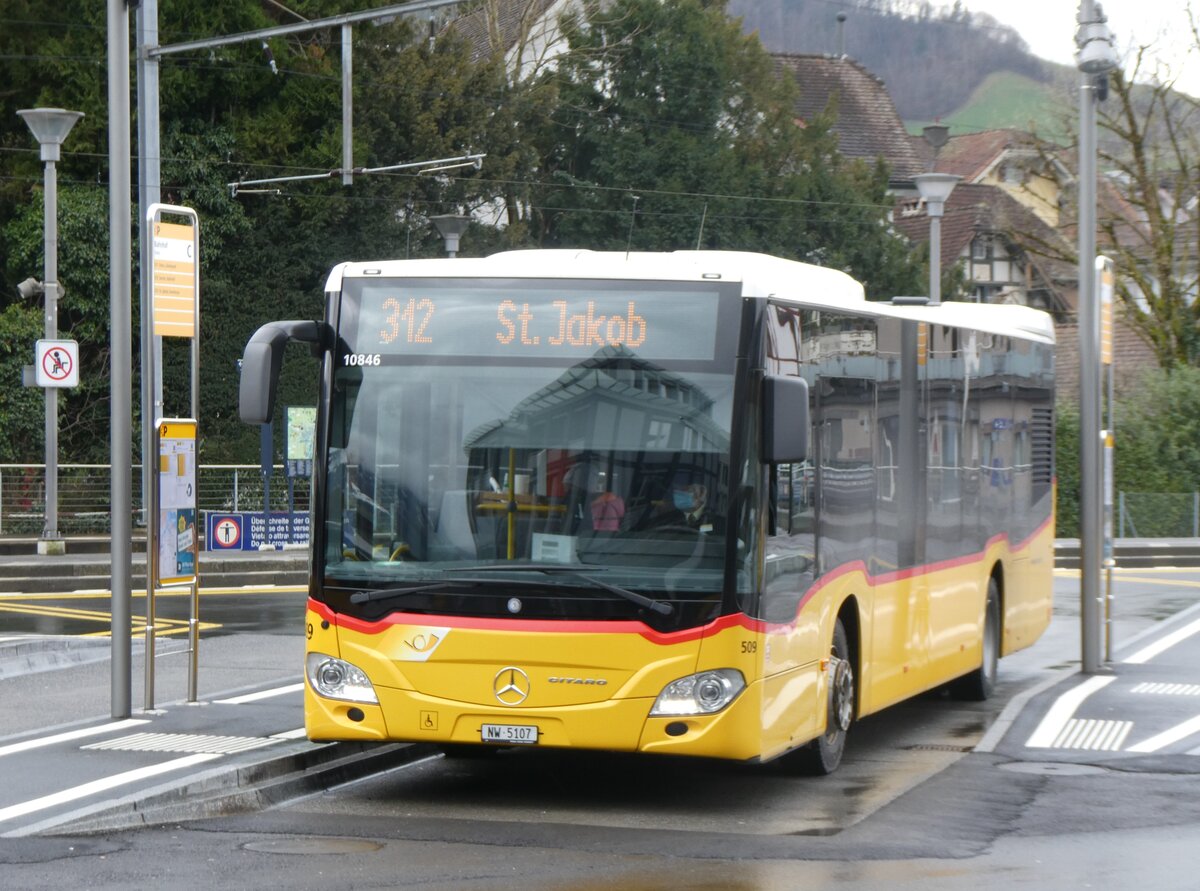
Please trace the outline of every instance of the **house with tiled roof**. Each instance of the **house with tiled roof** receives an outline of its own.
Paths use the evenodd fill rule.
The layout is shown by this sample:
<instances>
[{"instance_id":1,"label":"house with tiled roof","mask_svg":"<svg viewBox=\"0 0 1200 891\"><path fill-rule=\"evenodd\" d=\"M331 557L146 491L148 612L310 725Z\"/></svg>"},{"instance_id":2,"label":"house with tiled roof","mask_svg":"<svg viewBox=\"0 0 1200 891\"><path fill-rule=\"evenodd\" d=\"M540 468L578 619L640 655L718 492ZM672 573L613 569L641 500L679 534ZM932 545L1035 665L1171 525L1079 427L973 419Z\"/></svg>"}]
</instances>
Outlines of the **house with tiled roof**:
<instances>
[{"instance_id":1,"label":"house with tiled roof","mask_svg":"<svg viewBox=\"0 0 1200 891\"><path fill-rule=\"evenodd\" d=\"M1073 306L1076 270L1072 265L1031 252L1020 244L1013 233L1021 233L1023 242L1037 241L1053 248L1060 248L1059 233L1005 190L995 185L960 183L954 189L946 203L941 225L941 253L938 264L943 270L957 264L964 270L970 299L987 303L1017 303L1047 310L1059 316L1069 313ZM906 198L898 202L893 221L896 230L916 244L928 243L930 222L925 203L919 198Z\"/></svg>"},{"instance_id":2,"label":"house with tiled roof","mask_svg":"<svg viewBox=\"0 0 1200 891\"><path fill-rule=\"evenodd\" d=\"M1055 317L1057 388L1067 399L1079 391L1079 334L1076 315L1078 270L1075 263L1058 258L1071 256L1075 246L1063 243L1064 231L1052 227L1000 184L958 183L948 199L942 220L940 265L943 270L957 264L963 269L971 299L994 303L1020 303L1047 310ZM1144 336L1119 311L1113 318L1113 361L1115 386L1119 393L1134 385L1144 371L1157 365L1154 353ZM899 201L894 218L895 228L916 244L929 242L929 216L919 198ZM1041 245L1045 251L1033 250L1031 245ZM1068 230L1067 239L1074 239L1074 232Z\"/></svg>"},{"instance_id":3,"label":"house with tiled roof","mask_svg":"<svg viewBox=\"0 0 1200 891\"><path fill-rule=\"evenodd\" d=\"M1070 183L1074 178L1054 150L1029 133L1013 129L994 129L975 133L952 136L936 153L923 138L914 138L915 148L931 170L960 176L965 184L992 185L1002 189L1052 227L1060 226L1060 183Z\"/></svg>"},{"instance_id":4,"label":"house with tiled roof","mask_svg":"<svg viewBox=\"0 0 1200 891\"><path fill-rule=\"evenodd\" d=\"M511 72L523 78L547 63L562 49L564 38L558 25L563 13L579 7L579 0L484 0L474 10L451 21L446 28L467 40L471 44L473 61L491 57L501 52L504 56Z\"/></svg>"},{"instance_id":5,"label":"house with tiled roof","mask_svg":"<svg viewBox=\"0 0 1200 891\"><path fill-rule=\"evenodd\" d=\"M829 111L833 116L832 131L837 135L840 153L847 157L872 161L883 159L890 167L890 185L895 192L915 192L912 178L926 169L897 112L883 81L853 59L845 56L776 53L772 56L778 76L790 76L797 84L798 94L795 104L796 122L803 126Z\"/></svg>"}]
</instances>

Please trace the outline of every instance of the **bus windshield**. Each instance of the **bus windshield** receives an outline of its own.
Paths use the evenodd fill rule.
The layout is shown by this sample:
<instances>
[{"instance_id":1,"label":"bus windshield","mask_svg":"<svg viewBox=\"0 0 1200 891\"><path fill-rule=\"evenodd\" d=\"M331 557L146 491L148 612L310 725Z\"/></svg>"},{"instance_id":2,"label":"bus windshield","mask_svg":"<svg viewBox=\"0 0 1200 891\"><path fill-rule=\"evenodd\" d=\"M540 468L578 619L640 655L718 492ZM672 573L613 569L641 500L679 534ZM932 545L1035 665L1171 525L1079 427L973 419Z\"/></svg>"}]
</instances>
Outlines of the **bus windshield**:
<instances>
[{"instance_id":1,"label":"bus windshield","mask_svg":"<svg viewBox=\"0 0 1200 891\"><path fill-rule=\"evenodd\" d=\"M633 294L618 283L498 287L386 281L347 287L343 299L329 413L329 445L325 481L324 575L327 585L402 593L426 588L536 584L570 593L589 589L612 601L613 586L664 601L720 598L730 531L729 456L734 389L731 335L719 335L717 293L665 284ZM398 597L394 608L407 610L416 599ZM628 614L637 604L626 599L624 608L604 615Z\"/></svg>"}]
</instances>

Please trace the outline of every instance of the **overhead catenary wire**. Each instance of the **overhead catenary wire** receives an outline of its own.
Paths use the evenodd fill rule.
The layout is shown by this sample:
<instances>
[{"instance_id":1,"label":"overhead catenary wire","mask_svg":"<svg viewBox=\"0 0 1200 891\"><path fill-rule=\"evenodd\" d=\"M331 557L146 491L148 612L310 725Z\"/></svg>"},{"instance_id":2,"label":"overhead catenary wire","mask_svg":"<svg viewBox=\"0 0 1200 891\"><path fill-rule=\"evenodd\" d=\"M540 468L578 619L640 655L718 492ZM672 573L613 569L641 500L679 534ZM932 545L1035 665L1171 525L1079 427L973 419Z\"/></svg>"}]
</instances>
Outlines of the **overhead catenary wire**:
<instances>
[{"instance_id":1,"label":"overhead catenary wire","mask_svg":"<svg viewBox=\"0 0 1200 891\"><path fill-rule=\"evenodd\" d=\"M548 182L536 180L472 177L472 182L493 186L555 191L560 190L574 190L673 198L692 198L710 201L735 201L805 207L849 208L867 210L890 211L895 205L890 202L851 202L834 200L632 187L611 186L580 180L569 182ZM164 157L160 160L166 163L206 164L244 168L315 170L306 166L215 158ZM324 180L340 175L341 170L327 170L267 180L237 180L243 185L300 180ZM334 196L312 196L339 200L377 202L391 199L341 193ZM367 172L383 172L388 176L417 176L392 168L366 168ZM101 159L107 157L96 153L63 151L63 158L76 157ZM0 147L0 152L36 155L38 148ZM32 184L41 183L41 177L7 175L0 178L11 181L26 181ZM162 188L176 191L197 188L191 184L165 183ZM99 185L95 182L60 178L61 183L76 186ZM590 212L594 209L578 208L582 212ZM597 208L594 212L604 213L609 211Z\"/></svg>"}]
</instances>

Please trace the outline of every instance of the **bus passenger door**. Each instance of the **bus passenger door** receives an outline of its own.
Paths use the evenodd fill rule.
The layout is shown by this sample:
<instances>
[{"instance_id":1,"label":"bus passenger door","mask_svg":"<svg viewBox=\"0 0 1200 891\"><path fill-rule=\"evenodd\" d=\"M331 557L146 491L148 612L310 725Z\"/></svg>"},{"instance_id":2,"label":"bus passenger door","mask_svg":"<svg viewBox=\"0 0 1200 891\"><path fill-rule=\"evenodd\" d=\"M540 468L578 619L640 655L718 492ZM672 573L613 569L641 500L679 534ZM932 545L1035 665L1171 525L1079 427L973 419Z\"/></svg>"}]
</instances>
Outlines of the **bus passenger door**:
<instances>
[{"instance_id":1,"label":"bus passenger door","mask_svg":"<svg viewBox=\"0 0 1200 891\"><path fill-rule=\"evenodd\" d=\"M871 711L880 692L891 701L911 681L910 673L921 668L928 623L923 575L901 570L895 530L917 525L908 485L899 486L903 473L891 474L887 462L904 460L899 452L902 433L887 417L896 415L896 408L886 406L898 391L891 386L880 393L875 379L824 376L818 380L818 478L819 568L836 607L847 595L857 597L862 617L861 709ZM877 393L884 401L883 407L877 406Z\"/></svg>"},{"instance_id":2,"label":"bus passenger door","mask_svg":"<svg viewBox=\"0 0 1200 891\"><path fill-rule=\"evenodd\" d=\"M926 445L924 380L926 347L917 322L881 319L878 326L878 379L875 432L875 534L869 556L872 597L863 630L864 657L860 689L860 713L865 714L911 695L913 684L925 667L929 629L929 592L924 567L926 545L925 458Z\"/></svg>"}]
</instances>

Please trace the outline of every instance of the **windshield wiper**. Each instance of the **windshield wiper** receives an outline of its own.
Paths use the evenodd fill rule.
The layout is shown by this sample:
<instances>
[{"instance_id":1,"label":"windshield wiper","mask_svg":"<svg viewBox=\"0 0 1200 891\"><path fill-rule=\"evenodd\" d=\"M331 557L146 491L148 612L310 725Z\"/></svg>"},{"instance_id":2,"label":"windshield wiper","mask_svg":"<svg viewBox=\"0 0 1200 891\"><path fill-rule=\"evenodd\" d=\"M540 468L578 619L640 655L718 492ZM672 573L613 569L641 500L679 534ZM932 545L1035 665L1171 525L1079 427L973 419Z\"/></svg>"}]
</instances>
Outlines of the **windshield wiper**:
<instances>
[{"instance_id":1,"label":"windshield wiper","mask_svg":"<svg viewBox=\"0 0 1200 891\"><path fill-rule=\"evenodd\" d=\"M409 586L393 587L381 589L367 589L355 588L349 599L351 603L358 604L400 597L410 594L435 590L458 589L473 587L477 586L478 582L466 581L444 581L433 583L422 583ZM325 590L352 590L339 586L327 586Z\"/></svg>"},{"instance_id":2,"label":"windshield wiper","mask_svg":"<svg viewBox=\"0 0 1200 891\"><path fill-rule=\"evenodd\" d=\"M560 573L573 575L596 586L664 616L673 614L674 609L671 604L653 599L637 592L606 582L591 575L591 571L605 571L606 567L578 567L568 564L546 563L523 563L518 565L492 564L445 570L449 572L511 572L515 571L538 572L550 575Z\"/></svg>"}]
</instances>

